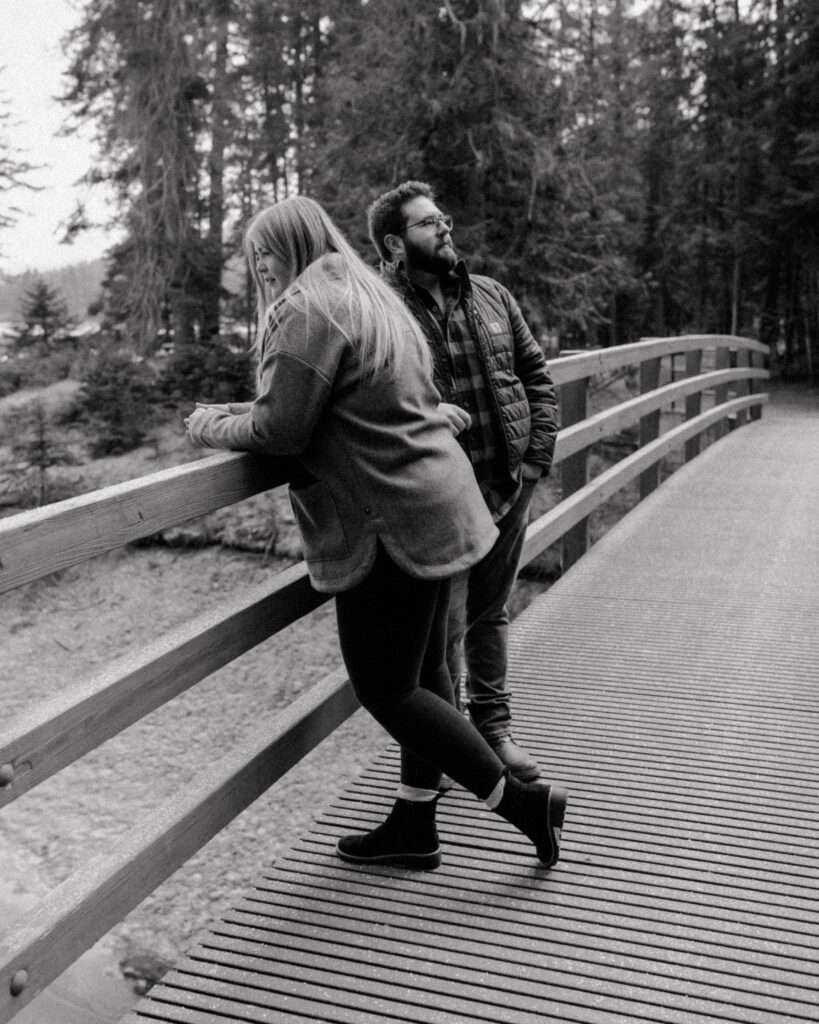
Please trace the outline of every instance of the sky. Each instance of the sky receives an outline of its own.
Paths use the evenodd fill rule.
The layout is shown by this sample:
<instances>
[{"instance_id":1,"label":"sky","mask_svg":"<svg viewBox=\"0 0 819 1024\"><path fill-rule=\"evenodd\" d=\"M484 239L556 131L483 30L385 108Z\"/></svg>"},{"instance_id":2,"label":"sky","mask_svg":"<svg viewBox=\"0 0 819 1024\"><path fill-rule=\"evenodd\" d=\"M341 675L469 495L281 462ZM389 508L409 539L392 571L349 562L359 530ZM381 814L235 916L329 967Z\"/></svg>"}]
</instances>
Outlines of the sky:
<instances>
[{"instance_id":1,"label":"sky","mask_svg":"<svg viewBox=\"0 0 819 1024\"><path fill-rule=\"evenodd\" d=\"M101 256L114 239L101 229L81 234L72 245L59 244L60 224L70 216L79 198L87 202L91 215L101 220L105 215L105 194L76 184L97 158L89 130L66 139L56 136L66 119L67 110L54 99L66 87L63 75L67 62L60 46L61 36L79 22L80 16L72 0L0 0L0 97L5 97L9 118L0 128L0 141L22 151L18 156L41 169L28 175L26 180L42 189L36 193L22 188L0 194L0 202L21 208L15 227L0 232L0 274L17 274L27 270L43 271Z\"/></svg>"}]
</instances>

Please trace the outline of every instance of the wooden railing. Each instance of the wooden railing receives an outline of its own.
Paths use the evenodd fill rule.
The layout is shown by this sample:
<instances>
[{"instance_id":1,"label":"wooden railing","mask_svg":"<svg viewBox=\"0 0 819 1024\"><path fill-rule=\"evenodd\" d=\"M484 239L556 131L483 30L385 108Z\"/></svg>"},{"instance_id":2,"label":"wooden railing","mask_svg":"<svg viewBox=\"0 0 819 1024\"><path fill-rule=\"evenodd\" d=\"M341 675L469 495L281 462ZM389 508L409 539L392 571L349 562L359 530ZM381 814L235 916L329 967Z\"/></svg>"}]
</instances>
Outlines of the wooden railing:
<instances>
[{"instance_id":1,"label":"wooden railing","mask_svg":"<svg viewBox=\"0 0 819 1024\"><path fill-rule=\"evenodd\" d=\"M529 527L522 561L526 562L562 539L564 570L581 556L587 545L589 514L637 477L642 498L658 485L660 461L676 449L693 458L706 431L714 441L732 427L759 416L767 396L758 389L768 375L762 364L768 347L752 340L728 336L683 336L564 356L549 363L559 389L562 424L554 461L561 466L562 500ZM184 789L46 896L0 937L0 1023L8 1020L287 771L351 715L358 706L343 670L326 677ZM220 610L204 614L136 653L116 660L94 678L76 683L0 727L0 807L6 805L252 647L299 619L328 598L311 589L303 562L252 590L235 594ZM223 453L140 479L0 520L0 593L284 483L282 463L235 453ZM588 381L627 370L639 383L639 395L591 416L587 414ZM639 447L590 481L587 456L592 445L632 427ZM683 355L684 377L662 371ZM660 431L669 410L683 403L669 430ZM714 368L702 373L704 352Z\"/></svg>"}]
</instances>

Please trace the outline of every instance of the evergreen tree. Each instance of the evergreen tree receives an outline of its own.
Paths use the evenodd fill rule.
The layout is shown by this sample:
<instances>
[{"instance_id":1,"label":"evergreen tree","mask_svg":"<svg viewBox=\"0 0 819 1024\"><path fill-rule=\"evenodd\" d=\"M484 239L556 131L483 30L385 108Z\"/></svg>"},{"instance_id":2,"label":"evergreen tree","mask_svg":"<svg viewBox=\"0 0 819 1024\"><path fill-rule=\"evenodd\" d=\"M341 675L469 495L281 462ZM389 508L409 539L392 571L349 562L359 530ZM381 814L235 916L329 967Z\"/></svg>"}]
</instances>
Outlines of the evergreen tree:
<instances>
[{"instance_id":1,"label":"evergreen tree","mask_svg":"<svg viewBox=\"0 0 819 1024\"><path fill-rule=\"evenodd\" d=\"M365 208L376 195L407 177L429 180L456 221L456 241L474 271L495 275L514 290L534 328L556 331L565 345L621 343L642 335L683 331L760 331L763 339L784 345L789 363L815 367L819 322L816 166L819 162L819 9L813 0L706 0L653 0L638 7L633 0L563 0L558 4L520 0L84 0L83 23L73 35L70 101L76 116L96 123L102 159L92 175L115 184L125 239L113 253L106 287L108 319L125 343L148 348L172 332L178 348L193 347L218 333L225 295L221 288L222 265L239 252L240 228L259 207L296 191L312 194L327 207L362 253L376 259L366 235ZM252 289L244 276L246 309Z\"/></svg>"},{"instance_id":2,"label":"evergreen tree","mask_svg":"<svg viewBox=\"0 0 819 1024\"><path fill-rule=\"evenodd\" d=\"M678 253L685 240L685 217L678 201L680 182L678 167L685 148L689 126L684 113L692 75L685 48L686 18L681 0L662 0L641 20L637 42L636 111L643 124L636 141L636 155L639 161L642 198L640 205L641 232L634 257L646 288L647 303L641 329L649 334L662 335L681 333L687 318L687 306L680 289Z\"/></svg>"},{"instance_id":3,"label":"evergreen tree","mask_svg":"<svg viewBox=\"0 0 819 1024\"><path fill-rule=\"evenodd\" d=\"M114 251L108 294L110 319L121 322L125 336L140 349L150 349L164 323L172 327L177 345L191 341L197 332L208 335L218 331L218 298L221 294L224 155L227 131L226 96L213 90L225 88L227 33L231 0L91 0L86 4L83 23L70 35L72 85L65 98L78 120L93 119L102 159L88 178L112 182L117 190L120 222L126 227L126 241Z\"/></svg>"},{"instance_id":4,"label":"evergreen tree","mask_svg":"<svg viewBox=\"0 0 819 1024\"><path fill-rule=\"evenodd\" d=\"M52 351L56 343L68 336L74 323L73 318L69 315L67 303L57 289L51 287L41 278L37 278L24 295L21 302L20 313L22 325L16 332L15 343L18 349L26 349L37 346L47 353Z\"/></svg>"},{"instance_id":5,"label":"evergreen tree","mask_svg":"<svg viewBox=\"0 0 819 1024\"><path fill-rule=\"evenodd\" d=\"M153 419L156 392L154 377L146 363L137 361L130 352L111 347L102 350L87 370L79 395L78 408L87 419L92 429L91 453L95 457L120 454L131 450L141 444Z\"/></svg>"},{"instance_id":6,"label":"evergreen tree","mask_svg":"<svg viewBox=\"0 0 819 1024\"><path fill-rule=\"evenodd\" d=\"M819 371L819 178L819 97L816 86L819 75L819 8L809 0L778 0L770 22L772 63L770 87L766 159L762 169L764 192L755 212L760 241L755 269L761 310L761 338L781 351L785 372L805 373L816 382Z\"/></svg>"},{"instance_id":7,"label":"evergreen tree","mask_svg":"<svg viewBox=\"0 0 819 1024\"><path fill-rule=\"evenodd\" d=\"M559 241L558 259L552 258L562 290L574 295L572 318L564 318L563 337L571 344L619 344L635 339L645 301L645 282L638 256L642 230L643 194L640 154L644 121L639 44L639 20L631 15L628 0L600 0L566 6L559 18L540 26L549 43L545 51L548 73L562 83L552 118L557 121L561 175L565 184L561 198L566 217L561 238L561 218L552 214L539 228L545 245L554 247Z\"/></svg>"},{"instance_id":8,"label":"evergreen tree","mask_svg":"<svg viewBox=\"0 0 819 1024\"><path fill-rule=\"evenodd\" d=\"M529 13L534 5L508 0L450 0L442 6L433 0L373 1L341 5L334 22L315 109L324 132L324 142L316 146L311 186L362 249L367 245L363 211L376 194L406 178L429 180L457 222L456 243L469 258L471 269L495 275L514 290L535 327L553 327L575 342L608 317L612 295L621 287L638 287L627 260L622 257L628 225L613 187L608 143L577 131L581 115L572 102L574 79L564 46L555 39L562 25L542 22Z\"/></svg>"},{"instance_id":9,"label":"evergreen tree","mask_svg":"<svg viewBox=\"0 0 819 1024\"><path fill-rule=\"evenodd\" d=\"M55 467L73 464L75 460L65 445L54 437L53 424L42 401L36 401L25 410L15 425L12 437L12 453L17 461L13 474L17 483L24 483L34 473L35 486L26 488L33 492L34 503L38 508L49 501L48 471Z\"/></svg>"}]
</instances>

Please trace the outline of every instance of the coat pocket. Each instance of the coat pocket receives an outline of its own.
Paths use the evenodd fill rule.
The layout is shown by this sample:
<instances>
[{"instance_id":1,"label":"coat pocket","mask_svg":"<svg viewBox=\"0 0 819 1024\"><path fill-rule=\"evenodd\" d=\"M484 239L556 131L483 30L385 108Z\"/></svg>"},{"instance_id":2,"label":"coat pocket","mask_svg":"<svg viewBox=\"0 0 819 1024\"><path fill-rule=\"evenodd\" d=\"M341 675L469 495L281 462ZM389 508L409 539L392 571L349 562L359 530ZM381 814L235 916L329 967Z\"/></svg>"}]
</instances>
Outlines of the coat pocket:
<instances>
[{"instance_id":1,"label":"coat pocket","mask_svg":"<svg viewBox=\"0 0 819 1024\"><path fill-rule=\"evenodd\" d=\"M329 486L324 481L317 481L304 487L290 488L290 499L301 537L305 560L316 561L342 559L348 557L350 553L341 518Z\"/></svg>"}]
</instances>

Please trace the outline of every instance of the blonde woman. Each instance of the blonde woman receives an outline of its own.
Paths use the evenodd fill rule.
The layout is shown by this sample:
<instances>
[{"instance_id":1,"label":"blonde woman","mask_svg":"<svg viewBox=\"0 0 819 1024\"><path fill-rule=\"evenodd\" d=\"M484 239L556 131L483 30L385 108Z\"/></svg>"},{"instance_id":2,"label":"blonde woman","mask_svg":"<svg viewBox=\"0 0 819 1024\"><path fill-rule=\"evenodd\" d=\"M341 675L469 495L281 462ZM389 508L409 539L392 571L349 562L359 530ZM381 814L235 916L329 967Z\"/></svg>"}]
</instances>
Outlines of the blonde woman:
<instances>
[{"instance_id":1,"label":"blonde woman","mask_svg":"<svg viewBox=\"0 0 819 1024\"><path fill-rule=\"evenodd\" d=\"M261 211L245 229L245 252L258 290L258 398L247 405L199 405L186 422L190 437L200 445L295 458L300 471L289 490L313 587L335 595L341 651L357 698L401 746L401 776L395 805L384 823L371 832L340 838L336 851L344 860L428 869L439 866L441 859L434 814L443 771L527 835L546 866L557 862L566 795L563 787L522 783L512 777L479 733L456 709L445 655L449 578L473 565L491 548L497 534L466 457L458 444L431 382L428 351L415 322L397 295L361 260L319 204L307 197L292 197Z\"/></svg>"}]
</instances>

